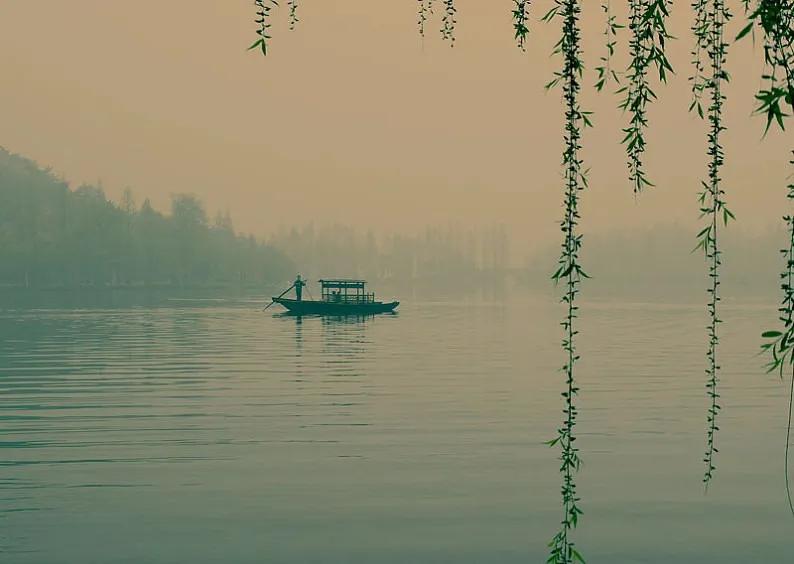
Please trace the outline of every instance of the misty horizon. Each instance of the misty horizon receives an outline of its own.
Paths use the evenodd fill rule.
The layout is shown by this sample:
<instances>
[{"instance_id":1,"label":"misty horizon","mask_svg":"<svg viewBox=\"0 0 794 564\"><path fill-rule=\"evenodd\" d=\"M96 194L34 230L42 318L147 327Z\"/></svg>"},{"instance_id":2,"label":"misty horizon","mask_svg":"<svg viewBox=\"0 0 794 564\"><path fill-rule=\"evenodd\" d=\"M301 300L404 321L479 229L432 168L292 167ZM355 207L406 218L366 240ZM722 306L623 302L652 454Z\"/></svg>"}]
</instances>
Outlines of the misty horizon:
<instances>
[{"instance_id":1,"label":"misty horizon","mask_svg":"<svg viewBox=\"0 0 794 564\"><path fill-rule=\"evenodd\" d=\"M789 563L794 504L794 195L791 128L794 117L794 1L554 0L445 0L43 1L0 1L0 63L4 76L0 120L0 507L0 560L15 564L407 564L672 564Z\"/></svg>"},{"instance_id":2,"label":"misty horizon","mask_svg":"<svg viewBox=\"0 0 794 564\"><path fill-rule=\"evenodd\" d=\"M245 52L250 25L248 4L198 5L181 0L157 4L157 21L148 17L155 3L138 3L133 10L97 0L77 0L68 4L11 3L0 27L6 48L0 55L7 76L5 101L0 110L4 128L0 144L46 165L73 185L101 183L114 201L129 187L160 210L168 207L171 193L194 193L212 210L230 210L239 230L264 238L280 225L340 224L377 232L412 233L429 226L503 224L527 252L557 241L559 207L558 144L561 132L556 98L542 89L553 68L554 27L532 21L532 49L523 54L512 45L508 10L495 10L472 0L459 0L459 39L452 50L433 33L422 41L414 35L416 3L387 3L372 11L359 11L352 2L315 5L294 33L286 33L286 14L278 14L276 56L262 59ZM669 42L673 64L683 70L658 89L660 100L651 107L647 165L655 185L640 201L632 198L619 141L625 117L616 107L616 95L585 89L584 106L593 111L596 130L585 132L585 162L591 169L590 189L582 196L587 234L676 222L697 233L696 195L703 174L701 154L705 149L700 120L688 111L690 90L685 69L691 47L684 39ZM789 150L785 135L773 130L762 140L763 117L753 117L759 46L747 40L731 47L724 178L738 222L730 228L759 232L779 218ZM597 3L584 8L585 44L589 50L587 82L592 82L601 40L600 8ZM47 37L59 37L66 28L81 30L53 51L43 42L30 42L27 22ZM182 26L186 12L203 40L188 45L173 32ZM685 37L690 25L683 9L672 14L671 33ZM523 128L514 127L514 108L529 118ZM739 32L741 17L729 23L729 34ZM146 29L147 42L137 40L140 29ZM626 64L619 53L615 66Z\"/></svg>"},{"instance_id":3,"label":"misty horizon","mask_svg":"<svg viewBox=\"0 0 794 564\"><path fill-rule=\"evenodd\" d=\"M450 224L425 226L413 232L380 232L320 221L275 228L266 235L257 237L259 243L285 255L266 278L271 282L283 282L298 272L316 278L324 276L357 276L400 283L435 280L453 289L490 283L494 277L514 279L518 284L515 290L525 287L544 294L554 291L549 281L559 250L557 243L545 243L527 252L520 239L510 235L503 224L475 227ZM591 296L630 296L650 300L691 299L702 294L702 253L693 252L695 234L676 223L660 223L655 225L629 230L621 227L583 239L588 255ZM786 232L777 224L761 232L732 229L723 234L723 243L726 253L723 276L726 296L762 296L776 290L777 280L758 274L774 271L779 261L778 248L785 242ZM31 176L24 182L52 182L52 191L62 185L73 194L83 191L105 197L102 187L86 185L71 188L48 169L20 156L0 150L0 193L14 193L14 183L25 180L18 171ZM250 236L237 230L233 216L228 212L205 210L202 202L187 194L173 194L170 208L157 210L147 199L140 201L130 187L114 205L130 215L147 209L166 218L171 217L175 203L186 201L204 215L202 222L214 229L231 233L244 240ZM2 211L13 216L22 211L14 198L6 200ZM6 280L21 284L20 271L7 268ZM32 247L31 258L41 261L51 260ZM117 284L117 273L106 281Z\"/></svg>"}]
</instances>

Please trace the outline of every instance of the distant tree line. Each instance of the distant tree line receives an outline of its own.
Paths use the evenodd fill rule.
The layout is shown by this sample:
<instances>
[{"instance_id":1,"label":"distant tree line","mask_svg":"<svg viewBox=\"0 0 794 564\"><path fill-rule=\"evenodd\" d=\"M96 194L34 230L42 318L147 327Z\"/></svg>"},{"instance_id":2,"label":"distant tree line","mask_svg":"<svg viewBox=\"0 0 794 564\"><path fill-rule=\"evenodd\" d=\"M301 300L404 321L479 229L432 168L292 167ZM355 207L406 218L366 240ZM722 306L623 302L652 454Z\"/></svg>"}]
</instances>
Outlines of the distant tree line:
<instances>
[{"instance_id":1,"label":"distant tree line","mask_svg":"<svg viewBox=\"0 0 794 564\"><path fill-rule=\"evenodd\" d=\"M372 232L363 232L347 226L338 225L318 226L309 224L299 228L283 229L270 239L272 245L283 250L299 264L312 270L303 273L310 276L357 276L372 280L390 280L402 282L417 280L441 281L445 283L473 281L504 275L509 268L509 240L506 228L502 224L485 228L429 227L416 234L394 234L377 236Z\"/></svg>"},{"instance_id":2,"label":"distant tree line","mask_svg":"<svg viewBox=\"0 0 794 564\"><path fill-rule=\"evenodd\" d=\"M108 200L101 187L83 185L73 190L64 182L32 161L0 149L0 285L38 287L158 285L186 286L239 284L250 285L286 280L294 273L294 267L284 253L249 236L236 235L229 214L218 214L213 222L209 220L203 204L193 195L173 195L170 216L154 210L148 199L137 207L132 191L126 190L119 204Z\"/></svg>"},{"instance_id":3,"label":"distant tree line","mask_svg":"<svg viewBox=\"0 0 794 564\"><path fill-rule=\"evenodd\" d=\"M701 295L705 286L697 267L703 261L702 252L692 252L691 227L677 224L663 224L646 228L590 235L588 246L590 259L588 272L591 297L659 301L676 303L696 301ZM770 226L767 230L760 232L727 231L721 237L721 244L731 259L724 262L722 280L725 302L735 297L751 298L768 296L776 291L777 281L772 277L759 277L757 273L775 269L781 254L773 248L776 240L785 239L786 232L778 226ZM539 250L528 259L522 278L535 290L546 293L550 291L548 280L548 265L553 263L558 250L552 245Z\"/></svg>"}]
</instances>

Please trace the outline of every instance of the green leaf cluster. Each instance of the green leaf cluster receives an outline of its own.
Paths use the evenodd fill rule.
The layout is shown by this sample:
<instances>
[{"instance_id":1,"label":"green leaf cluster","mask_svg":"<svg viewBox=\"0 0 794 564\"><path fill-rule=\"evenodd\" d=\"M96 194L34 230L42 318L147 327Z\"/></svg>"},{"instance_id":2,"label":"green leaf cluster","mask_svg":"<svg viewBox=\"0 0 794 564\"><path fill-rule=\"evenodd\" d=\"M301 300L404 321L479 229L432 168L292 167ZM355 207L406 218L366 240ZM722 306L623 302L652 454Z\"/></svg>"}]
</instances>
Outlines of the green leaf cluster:
<instances>
[{"instance_id":1,"label":"green leaf cluster","mask_svg":"<svg viewBox=\"0 0 794 564\"><path fill-rule=\"evenodd\" d=\"M526 50L526 42L529 32L528 24L529 14L530 0L513 0L514 6L512 12L513 21L514 37L520 49L524 51Z\"/></svg>"},{"instance_id":2,"label":"green leaf cluster","mask_svg":"<svg viewBox=\"0 0 794 564\"><path fill-rule=\"evenodd\" d=\"M601 91L605 87L608 82L613 81L618 85L620 81L618 72L612 68L612 61L617 43L617 35L619 30L624 28L625 26L618 23L616 16L612 13L610 0L606 0L601 6L606 18L606 26L603 34L605 38L606 52L600 59L600 64L595 68L597 75L597 79L595 85L596 90Z\"/></svg>"},{"instance_id":3,"label":"green leaf cluster","mask_svg":"<svg viewBox=\"0 0 794 564\"><path fill-rule=\"evenodd\" d=\"M748 13L748 22L738 35L737 40L749 35L756 27L762 32L764 60L766 69L762 77L763 84L756 95L758 105L756 110L767 117L765 132L775 123L784 130L784 119L790 115L784 108L791 109L794 98L794 81L791 73L794 68L794 3L790 0L757 0L754 9L750 9L750 0L745 0L745 7Z\"/></svg>"},{"instance_id":4,"label":"green leaf cluster","mask_svg":"<svg viewBox=\"0 0 794 564\"><path fill-rule=\"evenodd\" d=\"M429 21L433 13L433 0L417 0L418 4L418 27L420 36L424 39L425 35L427 22Z\"/></svg>"},{"instance_id":5,"label":"green leaf cluster","mask_svg":"<svg viewBox=\"0 0 794 564\"><path fill-rule=\"evenodd\" d=\"M260 50L263 55L267 56L267 51L268 43L271 38L269 34L269 29L271 25L269 21L273 7L278 7L278 0L254 0L256 10L254 22L257 26L256 34L259 38L249 46L248 50Z\"/></svg>"},{"instance_id":6,"label":"green leaf cluster","mask_svg":"<svg viewBox=\"0 0 794 564\"><path fill-rule=\"evenodd\" d=\"M655 68L661 83L666 82L668 73L674 72L665 52L666 41L672 37L667 31L666 24L669 13L670 0L630 0L630 10L629 29L631 36L629 47L631 60L625 74L629 83L616 91L624 96L619 107L629 113L629 124L623 131L624 135L622 142L625 146L628 159L629 177L636 195L654 184L646 176L643 160L646 145L645 132L648 124L647 113L647 105L658 97L649 85L648 73L650 68Z\"/></svg>"},{"instance_id":7,"label":"green leaf cluster","mask_svg":"<svg viewBox=\"0 0 794 564\"><path fill-rule=\"evenodd\" d=\"M441 31L442 39L450 42L450 46L453 47L456 39L455 34L457 22L456 16L457 12L455 5L454 0L443 0L444 12L442 18L442 27Z\"/></svg>"}]
</instances>

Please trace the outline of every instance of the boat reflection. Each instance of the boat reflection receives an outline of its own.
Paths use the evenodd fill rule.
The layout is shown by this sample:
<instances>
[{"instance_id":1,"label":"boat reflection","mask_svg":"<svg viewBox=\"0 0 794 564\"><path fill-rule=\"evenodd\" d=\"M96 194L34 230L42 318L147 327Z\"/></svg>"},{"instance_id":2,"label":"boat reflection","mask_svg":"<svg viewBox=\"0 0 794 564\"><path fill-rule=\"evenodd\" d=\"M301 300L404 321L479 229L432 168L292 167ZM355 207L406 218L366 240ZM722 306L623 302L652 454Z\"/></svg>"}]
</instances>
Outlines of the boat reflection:
<instances>
[{"instance_id":1,"label":"boat reflection","mask_svg":"<svg viewBox=\"0 0 794 564\"><path fill-rule=\"evenodd\" d=\"M320 314L309 314L290 311L274 313L273 318L291 318L296 320L296 323L300 323L305 319L321 319L325 322L340 323L359 323L368 321L378 317L396 317L400 314L396 311L377 314L336 315Z\"/></svg>"}]
</instances>

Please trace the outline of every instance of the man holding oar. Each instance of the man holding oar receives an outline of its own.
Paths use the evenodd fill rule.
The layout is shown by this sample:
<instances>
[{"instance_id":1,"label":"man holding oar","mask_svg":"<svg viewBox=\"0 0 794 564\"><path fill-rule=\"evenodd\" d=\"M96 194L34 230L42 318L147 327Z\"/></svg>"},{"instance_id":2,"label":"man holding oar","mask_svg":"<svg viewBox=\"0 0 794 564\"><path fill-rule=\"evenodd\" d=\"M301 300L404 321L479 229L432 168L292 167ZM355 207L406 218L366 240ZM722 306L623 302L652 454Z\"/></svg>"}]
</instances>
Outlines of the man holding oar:
<instances>
[{"instance_id":1,"label":"man holding oar","mask_svg":"<svg viewBox=\"0 0 794 564\"><path fill-rule=\"evenodd\" d=\"M275 300L279 299L285 295L294 288L296 293L296 297L297 301L302 301L302 292L303 288L306 284L306 282L302 280L301 276L297 275L295 282L280 295L264 308L263 311L267 309L277 302Z\"/></svg>"},{"instance_id":2,"label":"man holding oar","mask_svg":"<svg viewBox=\"0 0 794 564\"><path fill-rule=\"evenodd\" d=\"M302 280L300 275L297 275L296 279L293 285L295 289L297 302L302 300L302 290L306 283Z\"/></svg>"}]
</instances>

